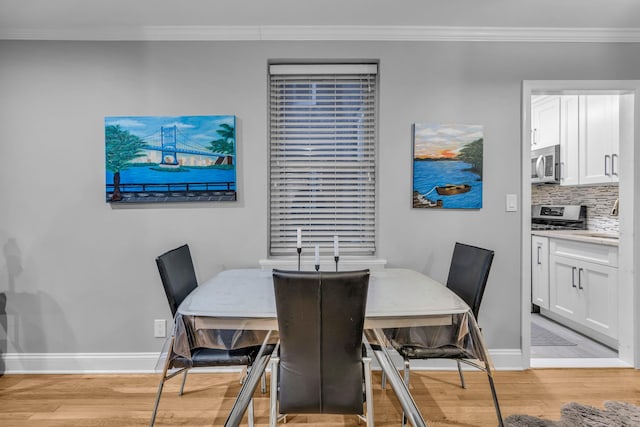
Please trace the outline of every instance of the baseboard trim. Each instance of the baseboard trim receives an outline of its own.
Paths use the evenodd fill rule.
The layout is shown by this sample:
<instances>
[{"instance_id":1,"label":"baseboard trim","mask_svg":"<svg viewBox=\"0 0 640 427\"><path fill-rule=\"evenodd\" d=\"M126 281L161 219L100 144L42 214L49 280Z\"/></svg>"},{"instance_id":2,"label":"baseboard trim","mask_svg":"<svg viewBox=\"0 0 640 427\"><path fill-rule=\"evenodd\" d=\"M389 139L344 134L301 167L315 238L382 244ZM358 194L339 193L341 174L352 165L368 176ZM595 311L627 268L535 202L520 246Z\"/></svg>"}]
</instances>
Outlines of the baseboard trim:
<instances>
[{"instance_id":1,"label":"baseboard trim","mask_svg":"<svg viewBox=\"0 0 640 427\"><path fill-rule=\"evenodd\" d=\"M142 353L12 353L0 354L0 373L9 374L68 374L135 373L161 373L160 353L154 352L144 352ZM522 370L522 353L520 349L498 349L490 351L496 370ZM456 369L456 365L446 360L431 360L429 361L416 361L411 365L415 369L436 369L441 370ZM200 372L233 372L238 371L242 368L228 367L199 369Z\"/></svg>"},{"instance_id":2,"label":"baseboard trim","mask_svg":"<svg viewBox=\"0 0 640 427\"><path fill-rule=\"evenodd\" d=\"M611 358L554 358L550 359L546 358L535 358L531 360L531 368L566 368L564 369L573 368L633 368L633 366L619 359Z\"/></svg>"},{"instance_id":3,"label":"baseboard trim","mask_svg":"<svg viewBox=\"0 0 640 427\"><path fill-rule=\"evenodd\" d=\"M0 356L4 364L4 374L60 374L71 373L75 374L104 373L150 373L158 371L157 367L160 355L157 351L146 353L7 353Z\"/></svg>"}]
</instances>

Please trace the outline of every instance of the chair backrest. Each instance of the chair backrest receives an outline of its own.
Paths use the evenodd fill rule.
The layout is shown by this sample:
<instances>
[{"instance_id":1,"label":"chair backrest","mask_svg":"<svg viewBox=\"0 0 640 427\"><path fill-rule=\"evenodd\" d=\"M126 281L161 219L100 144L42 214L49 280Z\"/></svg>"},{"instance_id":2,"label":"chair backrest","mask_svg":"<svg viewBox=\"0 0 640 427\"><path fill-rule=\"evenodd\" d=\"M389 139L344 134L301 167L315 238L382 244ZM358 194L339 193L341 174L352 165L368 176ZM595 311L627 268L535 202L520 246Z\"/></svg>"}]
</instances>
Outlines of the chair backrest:
<instances>
[{"instance_id":1,"label":"chair backrest","mask_svg":"<svg viewBox=\"0 0 640 427\"><path fill-rule=\"evenodd\" d=\"M294 272L274 270L273 276L280 340L280 359L279 368L280 390L280 413L310 413L363 414L363 384L362 339L369 280L369 270L347 272Z\"/></svg>"},{"instance_id":2,"label":"chair backrest","mask_svg":"<svg viewBox=\"0 0 640 427\"><path fill-rule=\"evenodd\" d=\"M465 301L469 306L477 320L480 307L494 255L494 251L456 242L453 253L447 282L447 286Z\"/></svg>"},{"instance_id":3,"label":"chair backrest","mask_svg":"<svg viewBox=\"0 0 640 427\"><path fill-rule=\"evenodd\" d=\"M171 250L157 257L156 262L172 314L175 315L180 304L192 290L197 287L197 281L190 251L188 245L186 244Z\"/></svg>"}]
</instances>

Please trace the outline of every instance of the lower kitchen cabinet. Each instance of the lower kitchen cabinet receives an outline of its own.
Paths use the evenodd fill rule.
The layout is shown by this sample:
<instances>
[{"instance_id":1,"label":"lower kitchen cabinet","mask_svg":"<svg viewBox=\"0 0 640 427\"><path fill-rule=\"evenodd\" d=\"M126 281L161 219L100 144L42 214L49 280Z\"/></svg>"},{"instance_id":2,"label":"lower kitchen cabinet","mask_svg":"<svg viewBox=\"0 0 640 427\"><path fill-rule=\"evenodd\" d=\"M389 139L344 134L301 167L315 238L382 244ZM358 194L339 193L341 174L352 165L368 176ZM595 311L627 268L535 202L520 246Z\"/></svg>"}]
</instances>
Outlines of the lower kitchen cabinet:
<instances>
[{"instance_id":1,"label":"lower kitchen cabinet","mask_svg":"<svg viewBox=\"0 0 640 427\"><path fill-rule=\"evenodd\" d=\"M550 302L550 310L560 315L615 339L617 338L617 268L582 261L567 257L551 255L550 260Z\"/></svg>"},{"instance_id":2,"label":"lower kitchen cabinet","mask_svg":"<svg viewBox=\"0 0 640 427\"><path fill-rule=\"evenodd\" d=\"M531 266L532 270L531 275L532 285L532 303L544 309L549 309L549 239L546 237L532 235L532 262Z\"/></svg>"},{"instance_id":3,"label":"lower kitchen cabinet","mask_svg":"<svg viewBox=\"0 0 640 427\"><path fill-rule=\"evenodd\" d=\"M549 310L559 316L585 328L581 332L598 339L600 334L617 341L618 333L618 286L617 247L557 239L549 239ZM588 332L595 331L595 337Z\"/></svg>"}]
</instances>

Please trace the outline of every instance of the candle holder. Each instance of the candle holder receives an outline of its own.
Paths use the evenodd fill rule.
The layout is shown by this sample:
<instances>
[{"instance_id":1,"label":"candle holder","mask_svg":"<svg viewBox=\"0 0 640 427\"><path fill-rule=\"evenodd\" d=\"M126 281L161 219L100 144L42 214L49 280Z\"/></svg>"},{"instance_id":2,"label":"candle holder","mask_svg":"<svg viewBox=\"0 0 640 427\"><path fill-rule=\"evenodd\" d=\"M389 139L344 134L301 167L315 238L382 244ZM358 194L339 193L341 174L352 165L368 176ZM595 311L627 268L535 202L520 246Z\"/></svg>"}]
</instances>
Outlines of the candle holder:
<instances>
[{"instance_id":1,"label":"candle holder","mask_svg":"<svg viewBox=\"0 0 640 427\"><path fill-rule=\"evenodd\" d=\"M334 256L335 266L335 271L338 272L338 266L339 260L339 256Z\"/></svg>"},{"instance_id":2,"label":"candle holder","mask_svg":"<svg viewBox=\"0 0 640 427\"><path fill-rule=\"evenodd\" d=\"M300 271L301 267L301 256L302 248L300 247L297 248L298 260L298 271Z\"/></svg>"}]
</instances>

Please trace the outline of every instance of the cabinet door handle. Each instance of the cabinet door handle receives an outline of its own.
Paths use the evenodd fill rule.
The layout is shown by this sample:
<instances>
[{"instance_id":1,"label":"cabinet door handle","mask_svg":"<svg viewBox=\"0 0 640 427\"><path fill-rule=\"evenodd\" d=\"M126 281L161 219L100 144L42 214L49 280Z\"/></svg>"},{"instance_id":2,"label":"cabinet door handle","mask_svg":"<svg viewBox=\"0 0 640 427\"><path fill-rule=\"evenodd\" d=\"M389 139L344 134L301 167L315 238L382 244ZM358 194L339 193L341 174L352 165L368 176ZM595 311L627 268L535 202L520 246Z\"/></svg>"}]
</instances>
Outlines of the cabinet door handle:
<instances>
[{"instance_id":1,"label":"cabinet door handle","mask_svg":"<svg viewBox=\"0 0 640 427\"><path fill-rule=\"evenodd\" d=\"M615 176L618 176L618 174L615 170L615 159L618 158L618 154L615 154L615 153L611 155L611 174Z\"/></svg>"},{"instance_id":2,"label":"cabinet door handle","mask_svg":"<svg viewBox=\"0 0 640 427\"><path fill-rule=\"evenodd\" d=\"M578 273L578 287L581 291L582 290L584 289L582 285L582 276L583 268L579 268Z\"/></svg>"},{"instance_id":3,"label":"cabinet door handle","mask_svg":"<svg viewBox=\"0 0 640 427\"><path fill-rule=\"evenodd\" d=\"M611 156L607 154L607 155L604 156L604 174L605 176L609 176L612 175L608 172L608 168L609 162Z\"/></svg>"},{"instance_id":4,"label":"cabinet door handle","mask_svg":"<svg viewBox=\"0 0 640 427\"><path fill-rule=\"evenodd\" d=\"M538 246L537 249L537 264L540 265L541 263L540 257L541 251L541 246Z\"/></svg>"},{"instance_id":5,"label":"cabinet door handle","mask_svg":"<svg viewBox=\"0 0 640 427\"><path fill-rule=\"evenodd\" d=\"M575 288L577 287L575 281L575 273L577 269L576 267L572 267L572 287Z\"/></svg>"}]
</instances>

